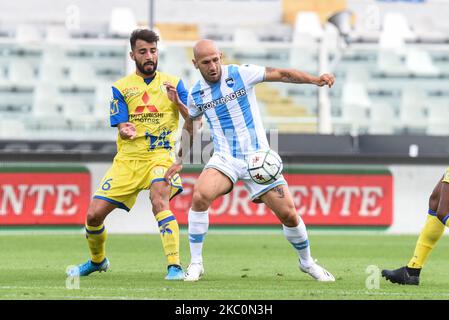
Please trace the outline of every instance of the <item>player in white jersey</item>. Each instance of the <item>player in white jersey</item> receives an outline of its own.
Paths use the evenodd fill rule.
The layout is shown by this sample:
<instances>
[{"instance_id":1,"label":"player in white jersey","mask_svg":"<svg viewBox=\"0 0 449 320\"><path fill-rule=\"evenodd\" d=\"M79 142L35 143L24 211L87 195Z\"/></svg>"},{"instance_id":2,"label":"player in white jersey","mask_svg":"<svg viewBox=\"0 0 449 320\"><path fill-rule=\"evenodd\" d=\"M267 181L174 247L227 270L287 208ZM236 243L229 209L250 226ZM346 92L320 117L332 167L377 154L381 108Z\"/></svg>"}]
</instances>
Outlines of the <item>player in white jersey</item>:
<instances>
[{"instance_id":1,"label":"player in white jersey","mask_svg":"<svg viewBox=\"0 0 449 320\"><path fill-rule=\"evenodd\" d=\"M247 171L245 156L257 150L266 150L270 148L263 127L256 99L254 87L257 83L271 81L294 83L308 83L320 86L327 85L331 87L334 82L334 76L327 74L316 77L294 69L280 69L249 65L221 65L222 55L212 40L201 40L194 47L194 65L200 72L202 77L190 90L187 101L190 119L197 119L204 115L209 124L214 144L214 153L199 177L194 188L192 204L188 217L188 227L191 257L191 262L186 273L185 281L198 281L204 273L202 253L203 243L209 225L208 210L214 200L232 190L234 184L239 180L243 180L250 192L252 201L265 203L276 215L283 225L284 235L298 253L301 270L319 281L336 281L331 274L315 262L310 253L310 248L305 224L297 213L285 179L281 176L270 185L260 185L251 180ZM165 178L169 179L182 169L182 157L183 151L181 147L177 161L167 172ZM184 127L189 133L192 140L193 120L186 120Z\"/></svg>"}]
</instances>

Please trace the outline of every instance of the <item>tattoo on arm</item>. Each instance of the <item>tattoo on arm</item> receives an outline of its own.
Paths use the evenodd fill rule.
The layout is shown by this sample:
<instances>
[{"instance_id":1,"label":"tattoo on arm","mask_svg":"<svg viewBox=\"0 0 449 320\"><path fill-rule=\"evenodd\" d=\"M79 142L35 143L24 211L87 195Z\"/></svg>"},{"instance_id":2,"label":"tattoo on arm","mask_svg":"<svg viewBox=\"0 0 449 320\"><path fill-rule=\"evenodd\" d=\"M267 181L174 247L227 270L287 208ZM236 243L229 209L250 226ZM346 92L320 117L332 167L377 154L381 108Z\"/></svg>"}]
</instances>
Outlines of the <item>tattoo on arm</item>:
<instances>
[{"instance_id":1,"label":"tattoo on arm","mask_svg":"<svg viewBox=\"0 0 449 320\"><path fill-rule=\"evenodd\" d=\"M280 70L280 71L282 82L295 83L301 83L302 81L303 80L296 77L290 72L287 70Z\"/></svg>"},{"instance_id":2,"label":"tattoo on arm","mask_svg":"<svg viewBox=\"0 0 449 320\"><path fill-rule=\"evenodd\" d=\"M308 73L293 69L281 69L269 67L266 67L265 76L265 81L273 81L291 83L314 83L314 77L308 74Z\"/></svg>"},{"instance_id":3,"label":"tattoo on arm","mask_svg":"<svg viewBox=\"0 0 449 320\"><path fill-rule=\"evenodd\" d=\"M283 188L281 186L277 186L272 189L272 190L278 194L279 196L279 198L284 198L285 196Z\"/></svg>"}]
</instances>

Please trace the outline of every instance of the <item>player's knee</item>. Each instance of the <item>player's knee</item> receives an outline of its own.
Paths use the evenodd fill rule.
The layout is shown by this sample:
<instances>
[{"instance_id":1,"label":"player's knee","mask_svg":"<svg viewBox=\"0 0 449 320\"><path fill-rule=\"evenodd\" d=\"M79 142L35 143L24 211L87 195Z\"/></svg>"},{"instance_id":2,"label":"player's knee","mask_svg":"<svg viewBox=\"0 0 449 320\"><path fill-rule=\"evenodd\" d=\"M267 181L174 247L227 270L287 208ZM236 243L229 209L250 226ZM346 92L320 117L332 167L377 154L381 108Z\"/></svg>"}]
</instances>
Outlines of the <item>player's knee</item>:
<instances>
[{"instance_id":1,"label":"player's knee","mask_svg":"<svg viewBox=\"0 0 449 320\"><path fill-rule=\"evenodd\" d=\"M290 214L285 217L282 222L285 226L290 227L294 227L298 225L299 224L299 220L298 216L294 214Z\"/></svg>"},{"instance_id":2,"label":"player's knee","mask_svg":"<svg viewBox=\"0 0 449 320\"><path fill-rule=\"evenodd\" d=\"M197 190L195 190L192 197L192 208L193 208L198 211L204 211L208 209L211 203L211 199L210 199L203 193Z\"/></svg>"},{"instance_id":3,"label":"player's knee","mask_svg":"<svg viewBox=\"0 0 449 320\"><path fill-rule=\"evenodd\" d=\"M93 209L89 208L86 219L86 224L93 227L98 226L99 226L103 223L104 219L103 216Z\"/></svg>"},{"instance_id":4,"label":"player's knee","mask_svg":"<svg viewBox=\"0 0 449 320\"><path fill-rule=\"evenodd\" d=\"M111 208L109 203L96 201L95 202L95 198L91 203L88 209L86 220L87 225L92 226L100 226L104 221L107 215L111 212L113 208Z\"/></svg>"},{"instance_id":5,"label":"player's knee","mask_svg":"<svg viewBox=\"0 0 449 320\"><path fill-rule=\"evenodd\" d=\"M298 225L299 221L299 218L297 214L294 206L287 205L278 212L278 216L281 222L285 225L289 227L293 227Z\"/></svg>"},{"instance_id":6,"label":"player's knee","mask_svg":"<svg viewBox=\"0 0 449 320\"><path fill-rule=\"evenodd\" d=\"M439 197L438 193L434 192L433 192L430 197L429 200L429 208L435 211L438 206L439 201Z\"/></svg>"}]
</instances>

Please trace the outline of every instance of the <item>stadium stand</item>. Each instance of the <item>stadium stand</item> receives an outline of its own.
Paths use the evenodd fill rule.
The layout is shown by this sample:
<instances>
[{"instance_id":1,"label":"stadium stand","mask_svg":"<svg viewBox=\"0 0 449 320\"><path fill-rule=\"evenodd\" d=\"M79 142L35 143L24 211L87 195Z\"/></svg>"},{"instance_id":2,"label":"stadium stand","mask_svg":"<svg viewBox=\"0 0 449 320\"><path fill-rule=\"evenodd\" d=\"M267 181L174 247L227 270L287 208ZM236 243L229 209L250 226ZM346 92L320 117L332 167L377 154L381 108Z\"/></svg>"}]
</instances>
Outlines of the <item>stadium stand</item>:
<instances>
[{"instance_id":1,"label":"stadium stand","mask_svg":"<svg viewBox=\"0 0 449 320\"><path fill-rule=\"evenodd\" d=\"M448 109L449 85L449 24L443 13L449 5L441 1L431 0L415 3L403 1L396 3L371 0L321 0L317 1L273 0L180 0L160 1L155 0L155 26L161 36L159 69L182 76L187 86L191 86L198 74L191 64L191 46L198 38L209 37L219 41L227 63L250 63L280 67L294 67L317 75L324 65L321 52L327 52L327 71L335 73L337 80L334 87L326 93L331 103L332 125L335 133L356 135L362 133L381 134L421 133L431 135L445 135L447 130L441 121ZM148 1L139 1L124 5L122 1L113 1L113 6L90 20L67 27L67 4L59 4L33 17L33 7L17 19L12 19L10 15L23 9L19 3L2 3L0 13L0 111L2 119L20 122L19 137L33 139L37 137L80 138L86 136L86 128L106 139L113 140L116 133L108 129L108 103L111 83L127 73L133 65L128 58L128 37L131 29L148 24ZM317 133L320 108L318 88L308 85L281 85L271 83L261 85L256 89L267 128L278 128L281 132L298 133ZM350 13L350 32L340 39L341 31L327 21L343 10ZM79 11L100 9L103 1L96 3L83 0L77 4ZM233 12L233 22L219 18ZM185 15L188 9L196 14ZM177 10L170 10L176 2Z\"/></svg>"}]
</instances>

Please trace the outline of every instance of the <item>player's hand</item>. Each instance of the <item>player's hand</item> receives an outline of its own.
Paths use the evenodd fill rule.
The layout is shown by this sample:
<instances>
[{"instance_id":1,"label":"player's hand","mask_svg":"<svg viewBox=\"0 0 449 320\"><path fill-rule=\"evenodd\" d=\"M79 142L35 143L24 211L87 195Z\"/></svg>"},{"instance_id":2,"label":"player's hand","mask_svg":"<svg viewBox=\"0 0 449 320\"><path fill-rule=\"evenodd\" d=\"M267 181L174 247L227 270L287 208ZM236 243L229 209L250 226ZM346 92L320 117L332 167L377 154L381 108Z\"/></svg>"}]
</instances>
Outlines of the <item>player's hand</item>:
<instances>
[{"instance_id":1,"label":"player's hand","mask_svg":"<svg viewBox=\"0 0 449 320\"><path fill-rule=\"evenodd\" d=\"M127 122L120 125L120 127L119 132L122 139L127 139L131 140L135 138L137 134L135 125L132 123Z\"/></svg>"},{"instance_id":2,"label":"player's hand","mask_svg":"<svg viewBox=\"0 0 449 320\"><path fill-rule=\"evenodd\" d=\"M177 173L179 173L182 169L182 164L176 163L174 163L167 171L164 176L164 178L169 184L171 180Z\"/></svg>"},{"instance_id":3,"label":"player's hand","mask_svg":"<svg viewBox=\"0 0 449 320\"><path fill-rule=\"evenodd\" d=\"M177 90L172 84L168 82L164 82L163 84L165 87L167 91L167 95L170 101L171 101L176 104L178 104L182 103L179 97Z\"/></svg>"},{"instance_id":4,"label":"player's hand","mask_svg":"<svg viewBox=\"0 0 449 320\"><path fill-rule=\"evenodd\" d=\"M322 74L319 78L316 84L317 85L321 87L321 86L328 85L330 89L331 87L335 81L335 76L331 74Z\"/></svg>"}]
</instances>

